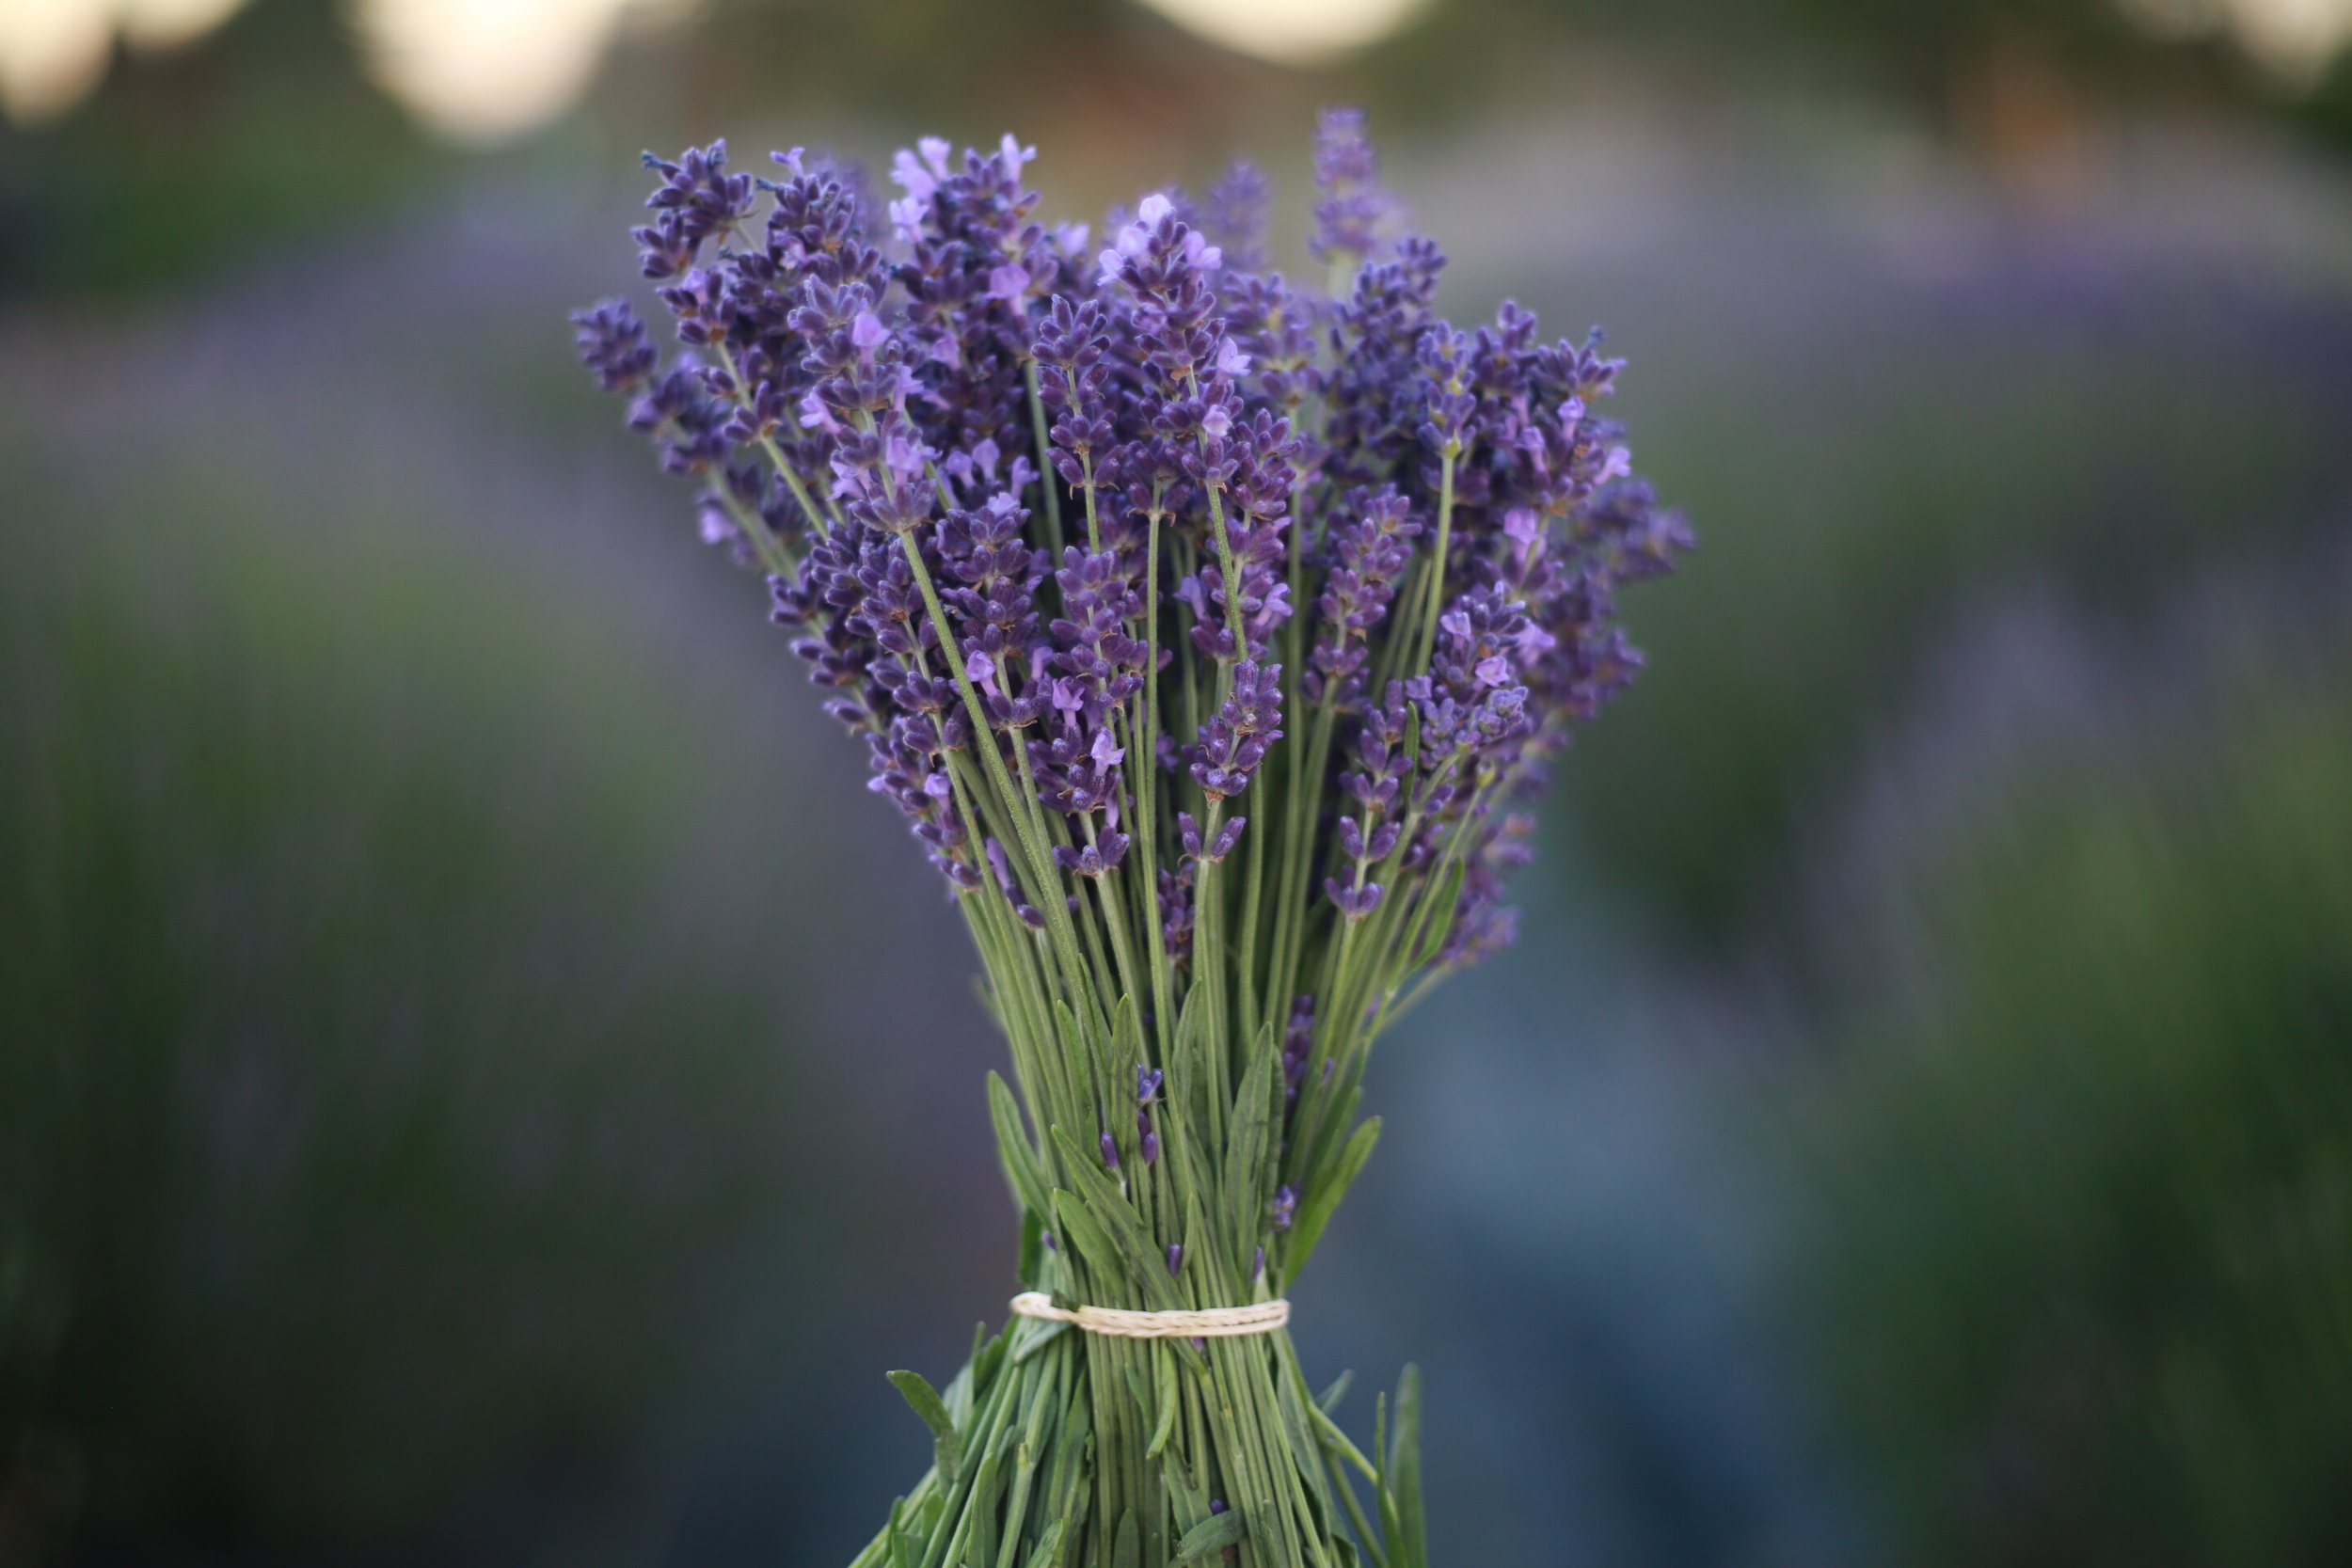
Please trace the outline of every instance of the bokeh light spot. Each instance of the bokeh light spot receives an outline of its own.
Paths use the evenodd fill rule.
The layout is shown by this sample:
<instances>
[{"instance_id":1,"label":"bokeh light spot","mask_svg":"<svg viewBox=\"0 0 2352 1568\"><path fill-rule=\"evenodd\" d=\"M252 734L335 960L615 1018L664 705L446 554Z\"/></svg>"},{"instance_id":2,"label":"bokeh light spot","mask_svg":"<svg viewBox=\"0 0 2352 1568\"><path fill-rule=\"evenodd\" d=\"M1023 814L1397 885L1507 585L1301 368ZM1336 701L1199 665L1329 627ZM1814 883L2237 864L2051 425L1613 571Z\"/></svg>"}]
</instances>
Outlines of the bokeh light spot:
<instances>
[{"instance_id":1,"label":"bokeh light spot","mask_svg":"<svg viewBox=\"0 0 2352 1568\"><path fill-rule=\"evenodd\" d=\"M372 76L431 128L458 139L479 143L507 139L543 123L569 105L584 90L625 13L641 8L637 0L360 0L356 10Z\"/></svg>"},{"instance_id":2,"label":"bokeh light spot","mask_svg":"<svg viewBox=\"0 0 2352 1568\"><path fill-rule=\"evenodd\" d=\"M1149 7L1204 39L1238 52L1286 64L1314 64L1371 44L1392 34L1422 8L1426 0L1143 0Z\"/></svg>"}]
</instances>

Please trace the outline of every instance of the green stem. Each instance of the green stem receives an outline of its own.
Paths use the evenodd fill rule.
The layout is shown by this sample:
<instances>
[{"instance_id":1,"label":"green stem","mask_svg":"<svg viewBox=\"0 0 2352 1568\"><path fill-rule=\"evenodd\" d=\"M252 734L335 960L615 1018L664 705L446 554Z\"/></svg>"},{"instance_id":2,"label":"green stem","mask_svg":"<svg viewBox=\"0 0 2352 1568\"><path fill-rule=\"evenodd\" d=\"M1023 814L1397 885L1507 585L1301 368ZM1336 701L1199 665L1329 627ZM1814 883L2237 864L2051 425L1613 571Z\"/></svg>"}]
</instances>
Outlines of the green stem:
<instances>
[{"instance_id":1,"label":"green stem","mask_svg":"<svg viewBox=\"0 0 2352 1568\"><path fill-rule=\"evenodd\" d=\"M1045 507L1054 566L1060 565L1064 543L1058 475L1051 460L1049 432L1041 395L1036 360L1032 357L1023 361L1024 377ZM1091 534L1091 499L1089 495L1089 522Z\"/></svg>"}]
</instances>

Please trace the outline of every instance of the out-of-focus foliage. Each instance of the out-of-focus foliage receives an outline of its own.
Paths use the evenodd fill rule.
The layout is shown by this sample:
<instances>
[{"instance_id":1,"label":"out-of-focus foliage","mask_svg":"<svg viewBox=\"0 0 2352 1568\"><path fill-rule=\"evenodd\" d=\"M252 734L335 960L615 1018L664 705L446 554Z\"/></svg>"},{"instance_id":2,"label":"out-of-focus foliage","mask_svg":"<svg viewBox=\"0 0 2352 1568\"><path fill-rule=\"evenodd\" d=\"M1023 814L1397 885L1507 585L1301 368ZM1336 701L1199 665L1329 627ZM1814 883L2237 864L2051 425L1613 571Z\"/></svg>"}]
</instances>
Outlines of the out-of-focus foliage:
<instances>
[{"instance_id":1,"label":"out-of-focus foliage","mask_svg":"<svg viewBox=\"0 0 2352 1568\"><path fill-rule=\"evenodd\" d=\"M2179 629L2131 656L2140 669L2179 673L2185 645L2209 663L2184 692L2134 680L1974 787L1958 822L1915 822L1916 853L1836 930L1863 948L1849 963L1914 983L1854 987L1827 1082L1807 1088L1800 1187L1815 1230L1798 1258L1803 1323L1906 1561L1962 1564L2319 1564L2352 1554L2352 687L2342 632L2299 646L2237 620L2218 641ZM2302 594L2276 582L2257 597L2282 616ZM1935 752L1948 767L1973 749L1958 735Z\"/></svg>"},{"instance_id":2,"label":"out-of-focus foliage","mask_svg":"<svg viewBox=\"0 0 2352 1568\"><path fill-rule=\"evenodd\" d=\"M0 538L0 1561L36 1563L76 1519L134 1556L176 1541L310 1562L409 1549L448 1561L485 1544L434 1543L456 1522L546 1485L618 1543L644 1494L645 1450L682 1391L723 1366L775 1251L824 1234L822 1213L795 1203L823 1146L772 1135L801 1073L777 1043L794 1025L776 956L806 922L780 879L747 877L739 841L764 815L727 780L687 771L723 749L607 626L594 637L534 613L527 586L468 552L424 547L406 520L281 523L262 492L183 465L142 472L105 512L42 502L38 462L19 452L10 501L44 520Z\"/></svg>"},{"instance_id":3,"label":"out-of-focus foliage","mask_svg":"<svg viewBox=\"0 0 2352 1568\"><path fill-rule=\"evenodd\" d=\"M1588 740L1566 772L1597 863L1680 934L1711 944L1769 934L1782 925L1793 863L1879 730L1902 711L1922 657L1969 600L2017 578L2057 578L2103 606L2139 604L2257 539L2313 533L2345 486L2336 410L2352 391L2352 331L2325 305L2131 279L2025 250L1996 262L2006 280L1879 293L1884 280L1855 276L1847 307L1811 331L1752 324L1702 307L1694 325L1657 312L1657 327L1621 340L1710 372L1636 390L1645 458L1674 476L1674 495L1694 516L1729 518L1685 565L1677 597L1639 607L1634 622L1657 667L1673 669ZM1761 304L1818 310L1815 292L1773 288Z\"/></svg>"},{"instance_id":4,"label":"out-of-focus foliage","mask_svg":"<svg viewBox=\"0 0 2352 1568\"><path fill-rule=\"evenodd\" d=\"M123 60L97 98L54 126L25 133L0 126L0 297L22 290L96 295L151 289L343 230L428 184L446 166L396 106L360 82L339 8L314 0L252 0L219 33L183 50Z\"/></svg>"}]
</instances>

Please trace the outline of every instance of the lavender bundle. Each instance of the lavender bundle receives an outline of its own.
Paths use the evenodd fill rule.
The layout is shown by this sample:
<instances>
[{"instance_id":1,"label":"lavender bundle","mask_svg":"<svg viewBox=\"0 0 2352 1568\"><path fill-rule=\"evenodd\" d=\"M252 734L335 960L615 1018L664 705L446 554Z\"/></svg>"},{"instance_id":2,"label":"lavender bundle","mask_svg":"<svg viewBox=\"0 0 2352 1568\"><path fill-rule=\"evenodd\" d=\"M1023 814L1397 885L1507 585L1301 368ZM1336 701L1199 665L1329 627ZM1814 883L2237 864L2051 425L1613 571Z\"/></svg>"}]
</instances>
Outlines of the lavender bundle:
<instances>
[{"instance_id":1,"label":"lavender bundle","mask_svg":"<svg viewBox=\"0 0 2352 1568\"><path fill-rule=\"evenodd\" d=\"M702 532L768 576L774 611L965 915L1018 1085L987 1080L1004 1168L1022 1215L1019 1315L945 1386L892 1374L936 1438L935 1462L856 1561L860 1568L1154 1568L1226 1556L1260 1567L1424 1564L1411 1371L1367 1455L1300 1371L1280 1305L1379 1134L1358 1112L1372 1044L1437 981L1511 938L1502 895L1549 761L1639 668L1614 616L1619 585L1666 570L1689 535L1630 472L1618 428L1593 411L1620 371L1597 343L1545 342L1517 306L1466 333L1432 313L1440 253L1395 228L1359 114L1332 112L1319 129L1314 256L1328 270L1328 298L1264 269L1266 182L1239 166L1198 205L1171 190L1112 216L1099 249L1083 225L1043 226L1017 142L956 157L937 139L898 155L886 206L853 173L793 150L771 181L730 171L723 142L663 162L638 244L684 348L666 365L627 303L576 314L583 357L675 472L699 483Z\"/></svg>"}]
</instances>

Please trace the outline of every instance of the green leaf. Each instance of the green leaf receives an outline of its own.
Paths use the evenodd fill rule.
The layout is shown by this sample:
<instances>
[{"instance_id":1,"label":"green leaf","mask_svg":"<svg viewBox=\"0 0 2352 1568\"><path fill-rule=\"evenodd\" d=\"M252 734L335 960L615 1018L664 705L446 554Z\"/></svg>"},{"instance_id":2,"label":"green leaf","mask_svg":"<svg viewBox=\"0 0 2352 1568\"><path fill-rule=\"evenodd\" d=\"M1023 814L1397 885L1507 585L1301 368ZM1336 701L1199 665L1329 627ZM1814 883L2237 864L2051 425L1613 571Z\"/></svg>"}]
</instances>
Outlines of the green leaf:
<instances>
[{"instance_id":1,"label":"green leaf","mask_svg":"<svg viewBox=\"0 0 2352 1568\"><path fill-rule=\"evenodd\" d=\"M1159 1404L1156 1420L1146 1449L1146 1459L1156 1459L1166 1448L1175 1429L1180 1404L1178 1379L1171 1354L1163 1347L1152 1357L1155 1379L1158 1386Z\"/></svg>"},{"instance_id":2,"label":"green leaf","mask_svg":"<svg viewBox=\"0 0 2352 1568\"><path fill-rule=\"evenodd\" d=\"M1301 1204L1293 1226L1285 1259L1286 1278L1295 1280L1347 1190L1369 1159L1377 1141L1382 1124L1376 1116L1362 1122L1345 1143L1329 1169L1319 1179Z\"/></svg>"},{"instance_id":3,"label":"green leaf","mask_svg":"<svg viewBox=\"0 0 2352 1568\"><path fill-rule=\"evenodd\" d=\"M1046 1196L1050 1185L1037 1159L1035 1147L1028 1135L1012 1091L998 1073L991 1069L987 1076L987 1093L1001 1162L1014 1198L1025 1210L1041 1214L1049 1212Z\"/></svg>"},{"instance_id":4,"label":"green leaf","mask_svg":"<svg viewBox=\"0 0 2352 1568\"><path fill-rule=\"evenodd\" d=\"M1181 1456L1171 1454L1162 1463L1161 1469L1163 1485L1168 1493L1180 1528L1187 1530L1210 1516L1207 1498L1189 1484L1184 1475Z\"/></svg>"},{"instance_id":5,"label":"green leaf","mask_svg":"<svg viewBox=\"0 0 2352 1568\"><path fill-rule=\"evenodd\" d=\"M1066 1059L1075 1065L1091 1059L1096 1064L1097 1083L1117 1083L1117 1074L1109 1057L1110 1044L1107 1033L1083 1027L1067 1001L1057 999L1054 1005L1057 1026L1066 1043Z\"/></svg>"},{"instance_id":6,"label":"green leaf","mask_svg":"<svg viewBox=\"0 0 2352 1568\"><path fill-rule=\"evenodd\" d=\"M968 1534L962 1557L973 1563L987 1563L994 1557L997 1511L1005 1482L1002 1448L992 1449L981 1463L964 1515Z\"/></svg>"},{"instance_id":7,"label":"green leaf","mask_svg":"<svg viewBox=\"0 0 2352 1568\"><path fill-rule=\"evenodd\" d=\"M1074 1246L1079 1257L1099 1275L1114 1279L1125 1271L1125 1263L1115 1243L1091 1217L1076 1195L1057 1189L1053 1196L1058 1234Z\"/></svg>"},{"instance_id":8,"label":"green leaf","mask_svg":"<svg viewBox=\"0 0 2352 1568\"><path fill-rule=\"evenodd\" d=\"M1121 994L1116 1006L1112 1018L1111 1039L1121 1069L1143 1064L1147 1061L1147 1050L1143 1037L1137 1006L1132 994Z\"/></svg>"},{"instance_id":9,"label":"green leaf","mask_svg":"<svg viewBox=\"0 0 2352 1568\"><path fill-rule=\"evenodd\" d=\"M1270 1026L1261 1031L1240 1089L1229 1132L1225 1165L1218 1194L1237 1275L1246 1281L1266 1201L1278 1095L1279 1053Z\"/></svg>"},{"instance_id":10,"label":"green leaf","mask_svg":"<svg viewBox=\"0 0 2352 1568\"><path fill-rule=\"evenodd\" d=\"M1247 1537L1247 1528L1239 1511L1229 1508L1226 1512L1213 1515L1186 1532L1178 1543L1175 1556L1170 1560L1170 1568L1176 1568L1238 1544Z\"/></svg>"},{"instance_id":11,"label":"green leaf","mask_svg":"<svg viewBox=\"0 0 2352 1568\"><path fill-rule=\"evenodd\" d=\"M1331 1516L1332 1503L1326 1488L1325 1467L1318 1460L1319 1449L1309 1422L1298 1379L1295 1376L1279 1377L1278 1403L1292 1464L1318 1514L1327 1523Z\"/></svg>"},{"instance_id":12,"label":"green leaf","mask_svg":"<svg viewBox=\"0 0 2352 1568\"><path fill-rule=\"evenodd\" d=\"M1317 1438L1326 1453L1335 1461L1350 1465L1369 1481L1378 1484L1378 1470L1328 1415L1319 1408L1311 1407L1308 1414Z\"/></svg>"},{"instance_id":13,"label":"green leaf","mask_svg":"<svg viewBox=\"0 0 2352 1568\"><path fill-rule=\"evenodd\" d=\"M1352 1385L1353 1374L1351 1370L1343 1371L1317 1398L1315 1403L1327 1416L1333 1415Z\"/></svg>"},{"instance_id":14,"label":"green leaf","mask_svg":"<svg viewBox=\"0 0 2352 1568\"><path fill-rule=\"evenodd\" d=\"M1044 1259L1043 1240L1045 1209L1041 1203L1038 1208L1024 1207L1021 1223L1018 1259L1018 1277L1025 1286L1034 1289L1041 1284Z\"/></svg>"},{"instance_id":15,"label":"green leaf","mask_svg":"<svg viewBox=\"0 0 2352 1568\"><path fill-rule=\"evenodd\" d=\"M1423 897L1422 909L1417 912L1418 937L1412 953L1402 971L1399 979L1422 968L1437 958L1453 927L1467 866L1466 861L1455 859Z\"/></svg>"},{"instance_id":16,"label":"green leaf","mask_svg":"<svg viewBox=\"0 0 2352 1568\"><path fill-rule=\"evenodd\" d=\"M1209 1094L1212 1082L1204 1049L1206 1008L1205 987L1196 984L1187 989L1180 1004L1166 1068L1169 1080L1168 1099L1172 1106L1180 1104L1183 1114L1205 1132L1212 1125Z\"/></svg>"},{"instance_id":17,"label":"green leaf","mask_svg":"<svg viewBox=\"0 0 2352 1568\"><path fill-rule=\"evenodd\" d=\"M993 1387L996 1374L1002 1367L1009 1348L1009 1333L989 1338L986 1323L981 1323L976 1331L975 1344L970 1364L972 1370L972 1386L976 1399Z\"/></svg>"},{"instance_id":18,"label":"green leaf","mask_svg":"<svg viewBox=\"0 0 2352 1568\"><path fill-rule=\"evenodd\" d=\"M1028 1561L1027 1568L1053 1568L1060 1546L1064 1527L1064 1520L1057 1519L1048 1524Z\"/></svg>"},{"instance_id":19,"label":"green leaf","mask_svg":"<svg viewBox=\"0 0 2352 1568\"><path fill-rule=\"evenodd\" d=\"M1064 1159L1064 1170L1085 1210L1113 1243L1136 1285L1152 1299L1154 1309L1167 1310L1179 1307L1163 1262L1146 1238L1140 1220L1123 1194L1104 1171L1091 1165L1066 1132L1057 1127L1053 1132Z\"/></svg>"},{"instance_id":20,"label":"green leaf","mask_svg":"<svg viewBox=\"0 0 2352 1568\"><path fill-rule=\"evenodd\" d=\"M973 981L974 990L984 1009L1000 1033L1009 1035L1008 1019L994 987L989 982L985 967L981 973L975 974Z\"/></svg>"},{"instance_id":21,"label":"green leaf","mask_svg":"<svg viewBox=\"0 0 2352 1568\"><path fill-rule=\"evenodd\" d=\"M1194 1135L1195 1124L1186 1120L1171 1100L1162 1102L1164 1152L1178 1198L1187 1215L1210 1199L1215 1190L1215 1176L1205 1137Z\"/></svg>"},{"instance_id":22,"label":"green leaf","mask_svg":"<svg viewBox=\"0 0 2352 1568\"><path fill-rule=\"evenodd\" d=\"M968 1428L974 1407L974 1364L969 1358L940 1394L951 1423L960 1429ZM984 1335L986 1326L980 1325L978 1333Z\"/></svg>"},{"instance_id":23,"label":"green leaf","mask_svg":"<svg viewBox=\"0 0 2352 1568\"><path fill-rule=\"evenodd\" d=\"M919 1568L924 1543L908 1525L903 1497L893 1502L888 1528L889 1553L893 1568Z\"/></svg>"},{"instance_id":24,"label":"green leaf","mask_svg":"<svg viewBox=\"0 0 2352 1568\"><path fill-rule=\"evenodd\" d=\"M887 1374L889 1381L900 1391L905 1400L934 1435L936 1464L942 1481L952 1486L959 1471L960 1447L955 1425L940 1394L919 1373L910 1370L894 1370Z\"/></svg>"},{"instance_id":25,"label":"green leaf","mask_svg":"<svg viewBox=\"0 0 2352 1568\"><path fill-rule=\"evenodd\" d=\"M1111 1568L1140 1568L1140 1542L1134 1513L1131 1510L1121 1513L1115 1534L1111 1557Z\"/></svg>"},{"instance_id":26,"label":"green leaf","mask_svg":"<svg viewBox=\"0 0 2352 1568\"><path fill-rule=\"evenodd\" d=\"M1394 1503L1394 1532L1388 1541L1388 1555L1392 1568L1426 1568L1427 1555L1422 1500L1420 1447L1421 1417L1421 1383L1418 1368L1408 1363L1402 1371L1395 1400L1393 1428L1383 1469L1383 1490Z\"/></svg>"},{"instance_id":27,"label":"green leaf","mask_svg":"<svg viewBox=\"0 0 2352 1568\"><path fill-rule=\"evenodd\" d=\"M1150 1418L1155 1410L1155 1402L1152 1386L1142 1369L1131 1363L1124 1368L1124 1376L1129 1392L1135 1402L1138 1418Z\"/></svg>"}]
</instances>

